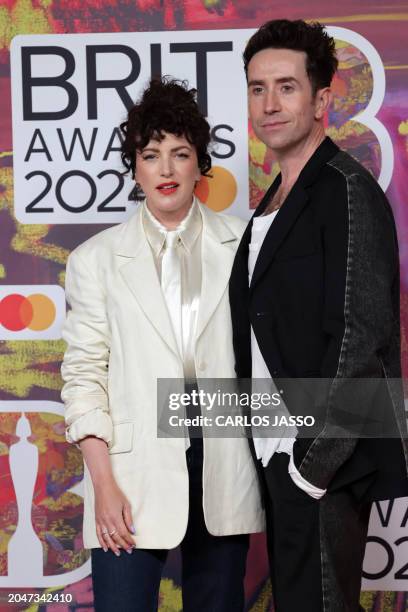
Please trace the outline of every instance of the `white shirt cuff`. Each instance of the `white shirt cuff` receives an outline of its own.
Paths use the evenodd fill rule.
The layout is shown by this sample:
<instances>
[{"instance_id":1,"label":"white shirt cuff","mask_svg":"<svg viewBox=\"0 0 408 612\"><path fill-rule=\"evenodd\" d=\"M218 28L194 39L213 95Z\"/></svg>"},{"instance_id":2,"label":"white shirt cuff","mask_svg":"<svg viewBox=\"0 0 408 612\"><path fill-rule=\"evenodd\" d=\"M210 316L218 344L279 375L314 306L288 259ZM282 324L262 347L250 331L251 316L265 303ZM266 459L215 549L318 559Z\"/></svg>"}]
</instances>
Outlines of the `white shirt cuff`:
<instances>
[{"instance_id":1,"label":"white shirt cuff","mask_svg":"<svg viewBox=\"0 0 408 612\"><path fill-rule=\"evenodd\" d=\"M315 486L304 479L297 469L294 463L293 456L293 452L290 456L288 470L291 477L296 486L297 486L305 492L314 499L319 500L326 493L327 489L321 489Z\"/></svg>"}]
</instances>

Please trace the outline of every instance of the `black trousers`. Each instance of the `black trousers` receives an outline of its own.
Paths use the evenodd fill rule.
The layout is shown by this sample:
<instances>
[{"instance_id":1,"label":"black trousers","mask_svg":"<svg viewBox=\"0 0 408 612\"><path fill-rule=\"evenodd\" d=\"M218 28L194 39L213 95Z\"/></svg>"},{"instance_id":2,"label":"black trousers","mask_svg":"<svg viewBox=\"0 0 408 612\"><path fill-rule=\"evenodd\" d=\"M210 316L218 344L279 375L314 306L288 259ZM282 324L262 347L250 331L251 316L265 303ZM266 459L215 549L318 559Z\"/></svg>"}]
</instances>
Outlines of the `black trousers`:
<instances>
[{"instance_id":1,"label":"black trousers","mask_svg":"<svg viewBox=\"0 0 408 612\"><path fill-rule=\"evenodd\" d=\"M295 485L288 473L289 456L284 453L275 453L263 473L264 478L267 524L267 540L273 596L276 612L356 612L363 609L359 606L362 570L371 504L361 504L345 489L326 494L319 500L315 500Z\"/></svg>"},{"instance_id":2,"label":"black trousers","mask_svg":"<svg viewBox=\"0 0 408 612\"><path fill-rule=\"evenodd\" d=\"M182 570L182 596L184 612L241 612L244 608L244 583L246 560L249 543L249 535L225 536L212 536L206 529L203 513L202 496L203 441L199 438L191 438L191 445L187 452L187 462L189 474L189 518L186 534L181 544ZM130 556L124 550L118 558L110 550L106 553L100 548L92 549L92 575L94 594L94 604L96 612L111 612L116 609L122 612L156 612L158 608L160 581L168 550L135 549Z\"/></svg>"}]
</instances>

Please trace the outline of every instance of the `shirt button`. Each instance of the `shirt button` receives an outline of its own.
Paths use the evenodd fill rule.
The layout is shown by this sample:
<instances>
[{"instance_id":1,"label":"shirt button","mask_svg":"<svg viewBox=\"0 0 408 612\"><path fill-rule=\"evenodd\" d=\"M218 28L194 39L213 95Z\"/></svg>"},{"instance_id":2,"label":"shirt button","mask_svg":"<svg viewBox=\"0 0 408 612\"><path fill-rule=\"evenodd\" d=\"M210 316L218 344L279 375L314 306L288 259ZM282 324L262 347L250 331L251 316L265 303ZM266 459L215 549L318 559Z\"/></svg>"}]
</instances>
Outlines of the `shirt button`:
<instances>
[{"instance_id":1,"label":"shirt button","mask_svg":"<svg viewBox=\"0 0 408 612\"><path fill-rule=\"evenodd\" d=\"M202 361L204 362L200 362L198 367L200 371L204 371L205 370L207 365L206 362Z\"/></svg>"}]
</instances>

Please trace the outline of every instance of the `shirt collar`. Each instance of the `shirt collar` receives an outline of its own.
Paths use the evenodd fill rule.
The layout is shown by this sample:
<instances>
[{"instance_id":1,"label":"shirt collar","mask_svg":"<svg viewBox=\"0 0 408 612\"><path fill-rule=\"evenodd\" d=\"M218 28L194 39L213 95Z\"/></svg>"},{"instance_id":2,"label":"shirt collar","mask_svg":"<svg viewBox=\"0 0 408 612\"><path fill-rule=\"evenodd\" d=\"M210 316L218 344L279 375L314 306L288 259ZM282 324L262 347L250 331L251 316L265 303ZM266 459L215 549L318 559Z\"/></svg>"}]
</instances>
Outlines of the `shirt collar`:
<instances>
[{"instance_id":1,"label":"shirt collar","mask_svg":"<svg viewBox=\"0 0 408 612\"><path fill-rule=\"evenodd\" d=\"M195 196L194 196L192 205L187 215L174 231L178 232L181 241L185 249L190 252L194 244L202 229L202 219L200 210ZM142 215L144 229L149 243L156 256L160 253L164 246L167 234L169 230L160 223L154 216L148 208L145 200L142 205L143 206Z\"/></svg>"}]
</instances>

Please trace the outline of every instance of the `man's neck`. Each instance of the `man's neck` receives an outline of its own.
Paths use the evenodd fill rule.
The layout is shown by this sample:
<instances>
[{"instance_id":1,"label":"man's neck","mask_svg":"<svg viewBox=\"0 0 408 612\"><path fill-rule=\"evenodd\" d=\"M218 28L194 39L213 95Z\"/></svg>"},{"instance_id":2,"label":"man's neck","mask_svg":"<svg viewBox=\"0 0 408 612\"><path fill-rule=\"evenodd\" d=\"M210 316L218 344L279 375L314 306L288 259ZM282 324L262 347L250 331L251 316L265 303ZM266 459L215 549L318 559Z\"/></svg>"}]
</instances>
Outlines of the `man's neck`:
<instances>
[{"instance_id":1,"label":"man's neck","mask_svg":"<svg viewBox=\"0 0 408 612\"><path fill-rule=\"evenodd\" d=\"M311 133L308 138L292 149L280 152L275 150L276 157L279 164L282 178L281 183L281 188L286 189L294 185L304 167L325 138L325 133L323 127Z\"/></svg>"}]
</instances>

